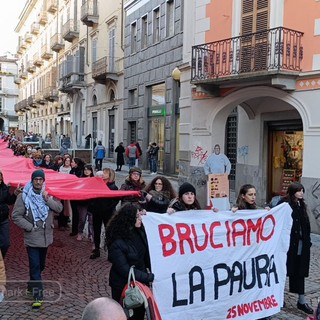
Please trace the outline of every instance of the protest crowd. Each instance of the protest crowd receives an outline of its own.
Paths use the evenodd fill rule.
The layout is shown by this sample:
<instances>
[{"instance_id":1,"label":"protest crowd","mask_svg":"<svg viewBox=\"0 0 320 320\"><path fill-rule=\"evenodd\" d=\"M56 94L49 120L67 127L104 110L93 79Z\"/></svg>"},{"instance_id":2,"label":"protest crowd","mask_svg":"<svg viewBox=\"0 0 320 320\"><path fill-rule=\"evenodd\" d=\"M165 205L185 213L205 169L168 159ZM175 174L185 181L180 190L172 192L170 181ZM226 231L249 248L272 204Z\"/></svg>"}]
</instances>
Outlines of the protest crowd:
<instances>
[{"instance_id":1,"label":"protest crowd","mask_svg":"<svg viewBox=\"0 0 320 320\"><path fill-rule=\"evenodd\" d=\"M105 149L100 140L95 147L95 166L86 163L80 158L73 158L65 144L60 150L60 154L52 158L51 153L46 153L38 146L23 144L10 135L2 135L2 140L15 156L31 159L33 167L28 184L11 187L5 184L6 178L4 172L0 172L0 250L0 292L6 297L5 257L9 248L9 226L10 214L8 206L12 205L12 222L24 231L24 243L28 254L30 278L27 285L28 294L32 297L32 309L41 309L45 307L42 273L45 269L48 249L53 242L53 227L75 239L79 243L86 243L89 259L98 263L105 249L111 265L108 282L111 289L111 299L103 299L91 302L84 311L83 319L101 319L93 316L104 309L114 308L115 316L105 319L123 319L127 318L139 320L149 319L160 320L161 316L156 301L152 296L150 289L157 276L152 263L152 253L149 234L146 230L152 216L146 212L158 213L159 219L179 219L181 211L188 211L192 214L202 209L198 201L196 188L188 182L183 182L177 191L165 176L157 174L158 152L159 148L156 143L150 143L146 153L150 168L150 174L155 175L149 183L145 182L139 162L142 152L140 146L133 141L126 149L121 142L116 149L117 155L116 170L102 167L102 162L105 157ZM310 250L310 226L303 197L304 188L301 184L297 184L288 189L288 195L280 200L279 204L287 202L292 209L292 229L288 230L288 261L289 291L297 294L297 308L307 316L315 313L305 297L305 279L309 274ZM119 192L119 196L98 197L73 200L66 196L62 201L45 190L49 169L60 174L73 175L82 180L99 177L111 192ZM244 185L240 190L236 203L230 210L231 217L241 210L249 210L252 218L256 210L273 210L269 208L260 208L255 204L256 191L253 185ZM127 305L124 289L132 272L135 281L142 284L141 290L149 300L137 306ZM267 299L251 305L258 311L264 311L274 307L278 312L283 306L283 297L276 300L277 296L270 291ZM191 252L195 246L199 252L203 251L198 243L191 244L187 237L198 232L185 225L176 231L181 242L188 242ZM169 243L173 251L174 243L173 238L169 239L173 229L162 222L162 249ZM116 171L121 171L127 155L130 170L123 184L116 186ZM216 221L208 227L207 232L211 239L211 249L225 249L223 244L214 243L214 228L221 227L222 222ZM247 313L238 304L227 310L228 318L237 318L237 312ZM228 246L232 246L234 226L225 221L228 232ZM173 303L179 306L189 304L175 295ZM277 284L278 271L270 267L268 277L274 277ZM247 319L273 319L270 315L262 317L248 314ZM219 285L219 270L222 264L214 266L216 281ZM258 282L264 273L257 264L256 276ZM256 256L255 261L267 261L267 257ZM212 218L219 210L213 207L210 209ZM216 296L222 293L221 288L215 287ZM163 250L163 255L171 256L172 252ZM179 280L173 277L173 282L178 288ZM270 213L263 219L273 221ZM190 316L187 309L186 319L196 319ZM179 253L183 255L183 248L181 243ZM213 319L223 319L227 316L218 316ZM235 281L230 278L223 283ZM119 305L124 306L124 313ZM230 292L234 290L231 283ZM260 239L264 240L261 232ZM206 222L202 226L204 231Z\"/></svg>"}]
</instances>

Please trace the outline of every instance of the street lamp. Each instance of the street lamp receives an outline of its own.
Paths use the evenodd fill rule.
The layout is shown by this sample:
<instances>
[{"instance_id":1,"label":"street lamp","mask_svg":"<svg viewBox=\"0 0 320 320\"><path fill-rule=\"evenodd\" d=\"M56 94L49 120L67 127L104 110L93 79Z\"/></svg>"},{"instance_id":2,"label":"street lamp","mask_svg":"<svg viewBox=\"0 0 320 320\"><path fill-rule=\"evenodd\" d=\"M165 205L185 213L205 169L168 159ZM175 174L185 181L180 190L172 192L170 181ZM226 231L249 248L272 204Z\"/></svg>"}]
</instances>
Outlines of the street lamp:
<instances>
[{"instance_id":1,"label":"street lamp","mask_svg":"<svg viewBox=\"0 0 320 320\"><path fill-rule=\"evenodd\" d=\"M181 72L178 67L175 67L173 70L171 75L172 77L175 81L179 81L180 83Z\"/></svg>"}]
</instances>

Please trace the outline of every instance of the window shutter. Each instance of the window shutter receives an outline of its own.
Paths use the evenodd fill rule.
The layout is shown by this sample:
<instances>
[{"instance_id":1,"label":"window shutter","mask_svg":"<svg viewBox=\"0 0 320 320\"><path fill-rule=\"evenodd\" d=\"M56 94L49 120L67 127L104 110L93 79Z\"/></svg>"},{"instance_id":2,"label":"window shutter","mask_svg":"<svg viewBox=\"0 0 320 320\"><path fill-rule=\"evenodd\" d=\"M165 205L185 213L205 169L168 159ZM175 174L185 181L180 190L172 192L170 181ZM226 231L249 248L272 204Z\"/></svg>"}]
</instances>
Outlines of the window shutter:
<instances>
[{"instance_id":1,"label":"window shutter","mask_svg":"<svg viewBox=\"0 0 320 320\"><path fill-rule=\"evenodd\" d=\"M269 23L269 0L242 0L241 21L241 35L252 34L251 36L241 38L240 51L240 73L266 69L267 63L267 32L261 32L268 29Z\"/></svg>"}]
</instances>

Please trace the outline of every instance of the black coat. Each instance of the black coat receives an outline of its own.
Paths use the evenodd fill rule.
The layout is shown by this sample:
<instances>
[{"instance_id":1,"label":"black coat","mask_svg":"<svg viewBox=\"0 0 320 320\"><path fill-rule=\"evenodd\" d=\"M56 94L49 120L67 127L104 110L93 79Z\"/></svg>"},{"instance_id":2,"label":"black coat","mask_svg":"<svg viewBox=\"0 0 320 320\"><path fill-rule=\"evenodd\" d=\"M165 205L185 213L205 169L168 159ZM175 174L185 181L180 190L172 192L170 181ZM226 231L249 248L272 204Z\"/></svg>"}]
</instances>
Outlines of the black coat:
<instances>
[{"instance_id":1,"label":"black coat","mask_svg":"<svg viewBox=\"0 0 320 320\"><path fill-rule=\"evenodd\" d=\"M120 197L116 197L118 198L96 198L91 200L88 209L88 211L92 213L92 214L96 214L101 213L107 215L109 219L110 219L120 199ZM107 183L107 187L108 186L110 190L118 190L118 188L115 183L116 182L110 182L112 183Z\"/></svg>"},{"instance_id":2,"label":"black coat","mask_svg":"<svg viewBox=\"0 0 320 320\"><path fill-rule=\"evenodd\" d=\"M145 207L146 211L160 213L166 213L170 200L164 193L165 192L157 192L153 190L152 190L148 193L152 195L152 196L151 200L146 202Z\"/></svg>"},{"instance_id":3,"label":"black coat","mask_svg":"<svg viewBox=\"0 0 320 320\"><path fill-rule=\"evenodd\" d=\"M0 185L0 222L2 222L7 219L8 219L9 215L9 209L8 205L11 205L15 203L16 197L14 194L10 194L8 186L2 182Z\"/></svg>"},{"instance_id":4,"label":"black coat","mask_svg":"<svg viewBox=\"0 0 320 320\"><path fill-rule=\"evenodd\" d=\"M119 165L123 165L125 164L124 159L125 148L121 145L118 145L115 150L115 151L117 154L116 164Z\"/></svg>"},{"instance_id":5,"label":"black coat","mask_svg":"<svg viewBox=\"0 0 320 320\"><path fill-rule=\"evenodd\" d=\"M311 231L310 223L309 218L305 216L302 208L297 204L295 205L290 205L292 209L292 227L290 237L290 244L289 249L287 255L287 276L298 276L307 277L309 276L310 256L310 248L312 244L310 235ZM299 269L296 267L297 263L297 253L299 241L302 237L302 250ZM299 270L299 274L295 274L294 270ZM282 200L280 200L279 204L285 202Z\"/></svg>"},{"instance_id":6,"label":"black coat","mask_svg":"<svg viewBox=\"0 0 320 320\"><path fill-rule=\"evenodd\" d=\"M135 279L141 283L148 284L153 281L154 275L147 272L147 268L150 268L150 261L147 242L145 233L143 229L138 229L133 232L133 236L130 238L120 238L115 240L108 249L108 256L109 260L112 264L109 277L109 284L116 293L119 297L128 280L129 271L131 266L135 265Z\"/></svg>"}]
</instances>

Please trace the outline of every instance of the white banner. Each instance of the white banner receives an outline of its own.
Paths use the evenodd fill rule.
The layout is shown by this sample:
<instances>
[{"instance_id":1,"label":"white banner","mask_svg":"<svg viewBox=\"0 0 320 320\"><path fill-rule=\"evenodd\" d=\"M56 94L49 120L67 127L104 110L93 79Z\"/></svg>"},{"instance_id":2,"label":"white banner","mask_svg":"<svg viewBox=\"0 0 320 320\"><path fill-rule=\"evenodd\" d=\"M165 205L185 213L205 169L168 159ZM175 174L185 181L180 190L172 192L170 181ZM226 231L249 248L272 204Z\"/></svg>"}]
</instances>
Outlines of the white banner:
<instances>
[{"instance_id":1,"label":"white banner","mask_svg":"<svg viewBox=\"0 0 320 320\"><path fill-rule=\"evenodd\" d=\"M214 213L208 210L177 212L171 215L166 214L148 213L143 218L143 223L146 229L148 239L152 270L155 275L153 286L153 292L163 320L175 320L180 319L187 320L256 319L272 315L280 311L283 304L284 291L286 275L286 254L288 250L292 220L291 215L292 209L286 202L269 211L263 210L242 210L235 213L228 211Z\"/></svg>"}]
</instances>

